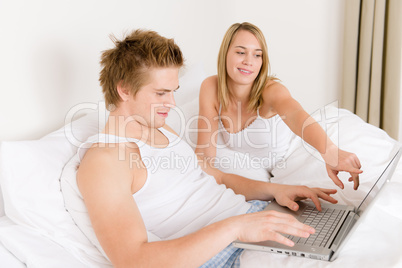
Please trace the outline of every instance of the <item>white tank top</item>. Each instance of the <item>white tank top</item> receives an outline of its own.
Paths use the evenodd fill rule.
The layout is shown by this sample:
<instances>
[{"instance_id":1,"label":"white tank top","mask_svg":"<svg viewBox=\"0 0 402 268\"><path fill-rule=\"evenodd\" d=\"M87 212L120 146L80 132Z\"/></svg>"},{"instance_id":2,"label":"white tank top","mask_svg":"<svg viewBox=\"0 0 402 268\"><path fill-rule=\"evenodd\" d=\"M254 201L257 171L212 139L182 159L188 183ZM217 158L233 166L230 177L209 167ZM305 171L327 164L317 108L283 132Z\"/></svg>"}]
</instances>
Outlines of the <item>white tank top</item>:
<instances>
[{"instance_id":1,"label":"white tank top","mask_svg":"<svg viewBox=\"0 0 402 268\"><path fill-rule=\"evenodd\" d=\"M223 125L221 118L221 106L219 109L219 130L217 136L217 162L229 156L234 157L230 164L239 166L244 168L230 168L235 170L248 169L264 169L269 173L279 161L283 160L286 153L289 148L291 139L294 134L278 115L268 118L262 118L257 109L257 117L250 125L238 132L234 133L229 133ZM220 169L225 170L225 168Z\"/></svg>"},{"instance_id":2,"label":"white tank top","mask_svg":"<svg viewBox=\"0 0 402 268\"><path fill-rule=\"evenodd\" d=\"M189 234L205 226L229 217L246 213L251 205L245 201L244 196L235 194L231 189L227 189L224 185L218 185L213 177L203 172L198 163L196 155L190 146L173 134L162 128L158 128L169 140L169 145L164 148L155 148L139 140L103 134L98 134L89 138L79 149L76 157L72 159L72 163L67 164L62 179L66 181L69 186L62 189L66 202L66 206L78 226L91 241L103 252L91 226L83 200L76 183L76 173L78 165L88 148L95 143L122 143L133 142L138 145L142 160L147 169L147 178L143 187L133 195L144 221L148 234L149 241L173 239ZM73 188L75 194L70 193Z\"/></svg>"}]
</instances>

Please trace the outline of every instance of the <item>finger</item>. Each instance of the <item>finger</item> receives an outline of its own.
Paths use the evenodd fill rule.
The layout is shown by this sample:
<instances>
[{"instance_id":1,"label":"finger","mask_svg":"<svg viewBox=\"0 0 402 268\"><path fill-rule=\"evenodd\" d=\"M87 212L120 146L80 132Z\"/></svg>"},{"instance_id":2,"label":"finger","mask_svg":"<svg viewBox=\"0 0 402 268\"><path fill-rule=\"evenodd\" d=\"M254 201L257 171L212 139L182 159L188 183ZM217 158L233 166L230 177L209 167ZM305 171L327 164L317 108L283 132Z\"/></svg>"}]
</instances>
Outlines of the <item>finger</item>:
<instances>
[{"instance_id":1,"label":"finger","mask_svg":"<svg viewBox=\"0 0 402 268\"><path fill-rule=\"evenodd\" d=\"M314 188L312 189L318 190L322 192L323 192L328 195L337 193L337 190L336 189L320 188Z\"/></svg>"},{"instance_id":2,"label":"finger","mask_svg":"<svg viewBox=\"0 0 402 268\"><path fill-rule=\"evenodd\" d=\"M267 240L271 240L285 245L291 247L295 246L294 245L294 242L291 240L285 237L279 233L272 231L271 232L267 238ZM309 237L307 236L301 236L304 237Z\"/></svg>"},{"instance_id":3,"label":"finger","mask_svg":"<svg viewBox=\"0 0 402 268\"><path fill-rule=\"evenodd\" d=\"M334 204L338 202L335 198L332 197L327 193L323 191L318 190L317 194L319 198L323 199L324 200ZM331 193L331 194L334 193L333 191L337 192L335 191L337 190L333 190Z\"/></svg>"},{"instance_id":4,"label":"finger","mask_svg":"<svg viewBox=\"0 0 402 268\"><path fill-rule=\"evenodd\" d=\"M299 209L299 205L295 202L289 198L286 197L286 199L283 204L284 205L290 209L294 211L297 211Z\"/></svg>"},{"instance_id":5,"label":"finger","mask_svg":"<svg viewBox=\"0 0 402 268\"><path fill-rule=\"evenodd\" d=\"M293 216L287 213L284 213L273 210L267 211L257 212L256 215L260 214L263 215L266 222L270 228L270 230L273 230L277 232L289 234L299 236L307 236L314 233L315 229L299 221Z\"/></svg>"},{"instance_id":6,"label":"finger","mask_svg":"<svg viewBox=\"0 0 402 268\"><path fill-rule=\"evenodd\" d=\"M364 172L362 170L357 168L352 167L350 168L345 168L344 172L345 171L351 173L353 173L360 174Z\"/></svg>"},{"instance_id":7,"label":"finger","mask_svg":"<svg viewBox=\"0 0 402 268\"><path fill-rule=\"evenodd\" d=\"M352 174L352 176L354 183L354 190L357 190L359 186L359 175L357 174Z\"/></svg>"},{"instance_id":8,"label":"finger","mask_svg":"<svg viewBox=\"0 0 402 268\"><path fill-rule=\"evenodd\" d=\"M332 170L329 170L328 174L329 176L333 181L336 185L342 189L344 189L344 186L342 182L338 177L338 176L333 173Z\"/></svg>"},{"instance_id":9,"label":"finger","mask_svg":"<svg viewBox=\"0 0 402 268\"><path fill-rule=\"evenodd\" d=\"M273 233L273 235L272 240L285 245L291 247L295 246L294 245L294 242L291 240L278 233Z\"/></svg>"},{"instance_id":10,"label":"finger","mask_svg":"<svg viewBox=\"0 0 402 268\"><path fill-rule=\"evenodd\" d=\"M355 154L354 161L356 165L356 168L357 166L360 170L361 168L361 164L359 159Z\"/></svg>"},{"instance_id":11,"label":"finger","mask_svg":"<svg viewBox=\"0 0 402 268\"><path fill-rule=\"evenodd\" d=\"M355 159L355 163L357 167L361 170L361 166L362 167L360 162L359 159Z\"/></svg>"},{"instance_id":12,"label":"finger","mask_svg":"<svg viewBox=\"0 0 402 268\"><path fill-rule=\"evenodd\" d=\"M357 190L360 184L359 181L359 176L356 174L350 174L353 176L349 178L348 181L351 182L353 181L354 183L354 190Z\"/></svg>"},{"instance_id":13,"label":"finger","mask_svg":"<svg viewBox=\"0 0 402 268\"><path fill-rule=\"evenodd\" d=\"M317 210L321 211L322 210L320 201L319 201L317 193L316 193L313 191L312 190L308 196L312 201L315 205L317 209Z\"/></svg>"},{"instance_id":14,"label":"finger","mask_svg":"<svg viewBox=\"0 0 402 268\"><path fill-rule=\"evenodd\" d=\"M275 222L274 224L270 225L271 230L273 230L277 232L282 233L288 234L301 237L307 237L315 232L314 228L299 221L294 217L291 215L285 213L281 213L277 212L286 216L275 218Z\"/></svg>"}]
</instances>

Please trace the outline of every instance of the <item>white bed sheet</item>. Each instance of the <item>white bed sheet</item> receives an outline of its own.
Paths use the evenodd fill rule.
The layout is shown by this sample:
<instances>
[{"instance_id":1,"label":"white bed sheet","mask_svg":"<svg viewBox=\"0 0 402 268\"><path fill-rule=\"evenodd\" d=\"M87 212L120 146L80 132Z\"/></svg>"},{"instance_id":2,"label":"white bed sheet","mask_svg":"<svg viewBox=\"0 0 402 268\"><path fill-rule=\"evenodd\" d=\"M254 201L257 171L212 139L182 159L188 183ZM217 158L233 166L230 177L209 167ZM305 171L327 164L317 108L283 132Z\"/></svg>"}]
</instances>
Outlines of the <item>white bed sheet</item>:
<instances>
[{"instance_id":1,"label":"white bed sheet","mask_svg":"<svg viewBox=\"0 0 402 268\"><path fill-rule=\"evenodd\" d=\"M247 250L241 255L241 267L249 268L280 267L296 267L300 268L307 267L362 267L366 268L377 267L402 267L402 167L402 163L399 163L398 168L391 181L387 184L378 197L374 202L373 206L364 214L358 227L341 250L339 257L332 262L328 262L302 258L298 257L291 257L278 254Z\"/></svg>"},{"instance_id":2,"label":"white bed sheet","mask_svg":"<svg viewBox=\"0 0 402 268\"><path fill-rule=\"evenodd\" d=\"M88 266L79 260L72 254L64 249L62 245L58 244L43 236L38 232L23 226L17 225L5 217L1 218L0 239L3 246L9 250L9 253L7 257L7 266L3 263L3 259L0 259L1 267L26 267L24 266L35 268L49 267L72 268L86 268Z\"/></svg>"},{"instance_id":3,"label":"white bed sheet","mask_svg":"<svg viewBox=\"0 0 402 268\"><path fill-rule=\"evenodd\" d=\"M402 245L402 181L402 166L400 162L392 180L383 191L372 208L361 221L360 225L342 250L338 259L333 262L326 262L255 251L245 251L241 257L242 268L277 267L376 267L380 265L384 267L402 267L401 251ZM14 192L23 186L23 178L18 177L19 185L14 186L12 194L7 191L7 200L13 201L6 206L5 214L14 217L12 222L6 217L0 217L0 261L8 260L0 263L1 267L19 268L24 266L45 268L56 267L99 267L98 263L90 260L98 256L87 256L88 252L95 252L86 245L82 245L76 240L76 251L73 240L63 245L63 239L51 239L53 235L58 235L57 228L46 230L49 214L42 212L38 219L37 213L24 214L25 208L32 205L30 211L38 204L45 204L37 201L36 197L32 199L30 203L14 200L15 194L19 197L20 192ZM330 135L342 148L356 153L362 162L364 173L361 178L362 186L362 192L357 193L352 190L351 184L346 182L346 190L340 191L336 196L341 203L358 202L359 198L369 186L379 169L383 168L395 143L387 134L379 129L365 123L356 116L344 110L329 108L325 110L327 118L337 118L326 130ZM323 163L306 149L299 139L295 138L286 160L287 167L273 170L275 176L271 181L292 184L306 184L312 186L335 187L327 177ZM189 116L198 114L193 105L185 105L184 101L178 105L185 108L181 110L188 120ZM39 143L48 141L53 144L61 135L51 135L46 139L42 139ZM242 170L243 174L252 177L261 173L257 170ZM25 197L32 188L37 186L31 180L28 189L24 189ZM92 124L84 118L77 126L87 126ZM60 203L61 193L53 192L55 200ZM80 138L91 134L81 130ZM17 148L22 149L27 143L20 143ZM342 179L347 181L347 176L343 173ZM319 121L323 121L319 118L321 114L314 117ZM41 194L46 194L46 190L42 190ZM57 209L54 205L48 209ZM7 180L3 175L2 181ZM24 213L16 216L17 212ZM69 147L70 153L74 151ZM70 159L65 155L66 161ZM96 132L98 127L93 127ZM12 174L16 175L17 169ZM199 83L199 79L194 83Z\"/></svg>"},{"instance_id":4,"label":"white bed sheet","mask_svg":"<svg viewBox=\"0 0 402 268\"><path fill-rule=\"evenodd\" d=\"M0 244L0 267L21 268L27 267L26 266L23 262L22 262L14 255L8 250L6 246L1 243ZM1 216L3 217L0 217L0 228L3 226L8 226L12 224L5 216ZM3 199L0 199L1 203Z\"/></svg>"}]
</instances>

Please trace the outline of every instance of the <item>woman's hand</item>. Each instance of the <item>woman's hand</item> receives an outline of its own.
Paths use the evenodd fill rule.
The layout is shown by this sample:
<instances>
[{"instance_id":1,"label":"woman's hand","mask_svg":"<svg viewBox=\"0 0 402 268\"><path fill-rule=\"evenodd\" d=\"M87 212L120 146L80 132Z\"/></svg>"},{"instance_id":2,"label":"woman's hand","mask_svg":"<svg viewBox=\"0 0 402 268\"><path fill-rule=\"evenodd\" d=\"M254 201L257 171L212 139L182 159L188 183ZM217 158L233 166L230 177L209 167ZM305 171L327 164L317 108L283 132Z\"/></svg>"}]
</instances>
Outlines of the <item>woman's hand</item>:
<instances>
[{"instance_id":1,"label":"woman's hand","mask_svg":"<svg viewBox=\"0 0 402 268\"><path fill-rule=\"evenodd\" d=\"M318 210L321 211L321 205L319 199L322 199L334 204L338 201L329 195L334 194L338 191L334 189L310 188L306 186L280 185L282 184L272 184L273 189L274 187L273 194L275 199L280 206L285 206L294 211L297 211L299 208L298 204L294 201L299 201L307 198L312 200Z\"/></svg>"},{"instance_id":2,"label":"woman's hand","mask_svg":"<svg viewBox=\"0 0 402 268\"><path fill-rule=\"evenodd\" d=\"M361 170L361 166L360 162L358 158L355 154L342 150L335 146L329 148L326 153L322 155L324 160L326 163L326 169L329 176L337 186L344 190L344 185L337 175L341 171L349 172L351 176L348 181L350 182L354 181L354 190L357 190L359 186L359 176L363 171Z\"/></svg>"}]
</instances>

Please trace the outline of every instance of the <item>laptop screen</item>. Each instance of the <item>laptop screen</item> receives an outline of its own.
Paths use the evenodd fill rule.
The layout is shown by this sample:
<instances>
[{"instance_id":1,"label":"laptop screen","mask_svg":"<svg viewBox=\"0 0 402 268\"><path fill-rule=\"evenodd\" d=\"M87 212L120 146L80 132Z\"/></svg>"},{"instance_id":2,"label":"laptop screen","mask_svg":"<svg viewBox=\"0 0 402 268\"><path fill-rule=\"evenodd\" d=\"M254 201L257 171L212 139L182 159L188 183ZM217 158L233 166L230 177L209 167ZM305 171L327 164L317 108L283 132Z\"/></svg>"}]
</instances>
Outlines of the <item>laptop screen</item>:
<instances>
[{"instance_id":1,"label":"laptop screen","mask_svg":"<svg viewBox=\"0 0 402 268\"><path fill-rule=\"evenodd\" d=\"M382 173L376 181L365 197L360 204L356 211L356 212L359 216L365 211L368 206L377 195L380 190L383 186L385 182L390 180L398 162L401 155L400 149L399 148L395 154Z\"/></svg>"}]
</instances>

